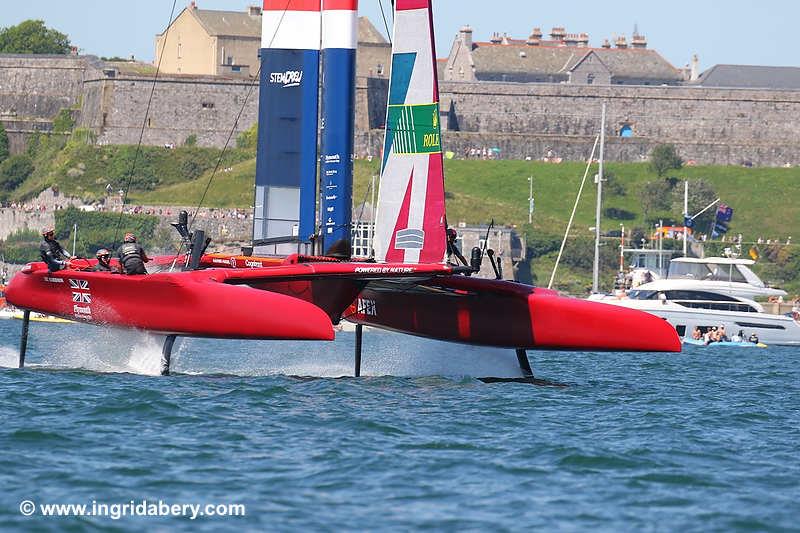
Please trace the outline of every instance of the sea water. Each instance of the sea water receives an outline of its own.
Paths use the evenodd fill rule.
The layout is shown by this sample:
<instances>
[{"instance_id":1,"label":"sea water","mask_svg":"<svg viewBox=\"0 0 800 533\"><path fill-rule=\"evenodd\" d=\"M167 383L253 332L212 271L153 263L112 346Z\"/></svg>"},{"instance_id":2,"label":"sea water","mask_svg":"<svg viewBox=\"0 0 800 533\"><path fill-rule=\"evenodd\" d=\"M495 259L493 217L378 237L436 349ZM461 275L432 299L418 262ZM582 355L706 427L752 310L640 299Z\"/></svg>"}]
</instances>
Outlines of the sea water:
<instances>
[{"instance_id":1,"label":"sea water","mask_svg":"<svg viewBox=\"0 0 800 533\"><path fill-rule=\"evenodd\" d=\"M458 347L377 331L365 332L363 379L335 377L352 374L353 333L341 333L335 343L271 343L190 339L175 345L173 377L158 377L161 338L83 325L32 324L26 369L0 368L0 530L135 530L406 531L411 529L517 531L800 531L800 348L689 348L680 354L531 351L535 374L567 387L483 383L469 376L512 375L517 371L513 352ZM121 506L142 504L243 505L245 516L130 516ZM0 321L0 366L16 367L20 321ZM42 516L40 504L85 504L99 516ZM35 506L32 517L20 512L28 500Z\"/></svg>"}]
</instances>

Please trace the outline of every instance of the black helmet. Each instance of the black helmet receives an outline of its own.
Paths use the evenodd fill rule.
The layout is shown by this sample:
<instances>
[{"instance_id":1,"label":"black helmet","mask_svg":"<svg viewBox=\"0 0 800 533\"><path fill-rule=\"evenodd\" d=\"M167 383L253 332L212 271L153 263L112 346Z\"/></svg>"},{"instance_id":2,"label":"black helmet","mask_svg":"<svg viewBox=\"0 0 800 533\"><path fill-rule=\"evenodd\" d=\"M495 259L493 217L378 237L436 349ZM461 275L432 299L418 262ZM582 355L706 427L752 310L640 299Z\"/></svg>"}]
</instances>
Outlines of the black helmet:
<instances>
[{"instance_id":1,"label":"black helmet","mask_svg":"<svg viewBox=\"0 0 800 533\"><path fill-rule=\"evenodd\" d=\"M103 260L108 261L110 258L110 252L106 249L105 248L101 248L96 252L96 256L99 260Z\"/></svg>"}]
</instances>

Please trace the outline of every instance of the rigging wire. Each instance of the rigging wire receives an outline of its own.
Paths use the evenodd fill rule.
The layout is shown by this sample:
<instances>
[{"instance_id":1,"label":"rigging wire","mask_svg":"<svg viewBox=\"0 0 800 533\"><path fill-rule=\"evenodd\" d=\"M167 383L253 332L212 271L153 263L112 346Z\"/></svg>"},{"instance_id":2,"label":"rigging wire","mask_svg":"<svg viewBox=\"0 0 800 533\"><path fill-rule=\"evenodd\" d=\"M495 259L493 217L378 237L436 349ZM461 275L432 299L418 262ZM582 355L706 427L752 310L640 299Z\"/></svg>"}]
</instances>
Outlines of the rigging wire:
<instances>
[{"instance_id":1,"label":"rigging wire","mask_svg":"<svg viewBox=\"0 0 800 533\"><path fill-rule=\"evenodd\" d=\"M123 218L125 204L135 171L142 144L144 132L149 118L149 114L157 82L161 64L165 50L170 28L172 23L177 0L173 0L169 21L164 34L164 39L161 52L159 56L153 81L136 149L129 174L127 183L123 193L121 208L116 227L112 245L112 249L116 249L117 241Z\"/></svg>"},{"instance_id":2,"label":"rigging wire","mask_svg":"<svg viewBox=\"0 0 800 533\"><path fill-rule=\"evenodd\" d=\"M255 86L260 79L261 65L259 65L256 74L251 82L244 100L226 140L225 144L221 152L214 169L207 183L203 193L189 224L189 229L193 226L196 218L220 166L231 139L234 133L248 101L253 92ZM272 48L273 43L282 24L292 0L287 0L277 24L268 44L265 48Z\"/></svg>"},{"instance_id":3,"label":"rigging wire","mask_svg":"<svg viewBox=\"0 0 800 533\"><path fill-rule=\"evenodd\" d=\"M553 284L557 269L560 262L577 208L590 168L594 161L594 156L600 138L599 134L595 139L591 154L588 160L586 168L576 199L560 248L548 285L548 289L552 289Z\"/></svg>"},{"instance_id":4,"label":"rigging wire","mask_svg":"<svg viewBox=\"0 0 800 533\"><path fill-rule=\"evenodd\" d=\"M389 28L383 4L383 0L378 0L379 5L382 17L384 23L384 27L388 36L388 40L390 45L392 45L392 34Z\"/></svg>"}]
</instances>

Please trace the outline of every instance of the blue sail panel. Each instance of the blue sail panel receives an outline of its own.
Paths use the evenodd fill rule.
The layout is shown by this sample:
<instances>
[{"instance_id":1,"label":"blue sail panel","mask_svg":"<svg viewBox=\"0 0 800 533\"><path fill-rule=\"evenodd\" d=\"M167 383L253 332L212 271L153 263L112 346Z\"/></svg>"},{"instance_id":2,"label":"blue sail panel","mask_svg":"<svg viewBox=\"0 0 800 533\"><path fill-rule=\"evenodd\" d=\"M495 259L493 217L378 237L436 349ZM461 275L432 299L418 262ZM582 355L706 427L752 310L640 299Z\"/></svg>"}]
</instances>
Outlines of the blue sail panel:
<instances>
[{"instance_id":1,"label":"blue sail panel","mask_svg":"<svg viewBox=\"0 0 800 533\"><path fill-rule=\"evenodd\" d=\"M316 227L315 207L317 190L316 183L319 65L319 50L261 49L258 140L254 224L254 244L286 242L311 243Z\"/></svg>"},{"instance_id":2,"label":"blue sail panel","mask_svg":"<svg viewBox=\"0 0 800 533\"><path fill-rule=\"evenodd\" d=\"M355 98L355 69L356 53L354 49L332 48L322 50L322 104L323 114L321 133L320 179L321 183L320 217L324 254L349 258L351 254L351 243L353 167L354 112Z\"/></svg>"}]
</instances>

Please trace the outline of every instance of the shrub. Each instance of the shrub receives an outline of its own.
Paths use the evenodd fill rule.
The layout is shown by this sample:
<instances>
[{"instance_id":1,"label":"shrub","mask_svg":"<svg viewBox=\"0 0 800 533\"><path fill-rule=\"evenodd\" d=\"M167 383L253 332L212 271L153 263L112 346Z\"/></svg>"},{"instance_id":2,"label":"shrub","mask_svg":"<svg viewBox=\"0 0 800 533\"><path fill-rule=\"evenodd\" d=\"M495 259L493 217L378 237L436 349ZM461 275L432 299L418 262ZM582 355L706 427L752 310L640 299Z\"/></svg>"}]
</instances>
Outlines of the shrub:
<instances>
[{"instance_id":1,"label":"shrub","mask_svg":"<svg viewBox=\"0 0 800 533\"><path fill-rule=\"evenodd\" d=\"M185 139L184 144L184 146L192 147L197 145L197 135L195 134L191 134Z\"/></svg>"},{"instance_id":2,"label":"shrub","mask_svg":"<svg viewBox=\"0 0 800 533\"><path fill-rule=\"evenodd\" d=\"M72 233L74 225L78 226L76 253L82 256L92 256L100 247L110 248L115 245L119 245L123 235L127 232L133 232L142 242L152 238L158 222L158 217L147 215L122 215L118 213L100 212L84 212L72 207L67 209L56 211L55 215L56 227L56 237L63 242L72 241Z\"/></svg>"},{"instance_id":3,"label":"shrub","mask_svg":"<svg viewBox=\"0 0 800 533\"><path fill-rule=\"evenodd\" d=\"M71 132L75 125L75 121L72 115L72 110L63 107L53 121L53 131L56 133L62 133Z\"/></svg>"},{"instance_id":4,"label":"shrub","mask_svg":"<svg viewBox=\"0 0 800 533\"><path fill-rule=\"evenodd\" d=\"M21 264L39 260L39 241L41 237L38 231L33 229L24 228L17 230L8 236L4 242L0 242L0 253L6 262Z\"/></svg>"},{"instance_id":5,"label":"shrub","mask_svg":"<svg viewBox=\"0 0 800 533\"><path fill-rule=\"evenodd\" d=\"M650 166L651 170L661 177L670 169L680 169L683 165L683 161L677 153L675 146L670 144L663 144L655 147L652 152Z\"/></svg>"},{"instance_id":6,"label":"shrub","mask_svg":"<svg viewBox=\"0 0 800 533\"><path fill-rule=\"evenodd\" d=\"M633 220L636 218L636 214L627 210L618 208L611 207L603 209L603 216L610 219L617 220Z\"/></svg>"},{"instance_id":7,"label":"shrub","mask_svg":"<svg viewBox=\"0 0 800 533\"><path fill-rule=\"evenodd\" d=\"M258 127L258 123L256 122L248 129L244 131L237 136L236 143L237 148L255 151L257 147Z\"/></svg>"},{"instance_id":8,"label":"shrub","mask_svg":"<svg viewBox=\"0 0 800 533\"><path fill-rule=\"evenodd\" d=\"M34 169L33 160L27 155L23 154L9 157L0 166L0 192L10 192L16 188L26 179L30 176Z\"/></svg>"},{"instance_id":9,"label":"shrub","mask_svg":"<svg viewBox=\"0 0 800 533\"><path fill-rule=\"evenodd\" d=\"M0 122L0 164L9 156L9 142L6 130Z\"/></svg>"}]
</instances>

